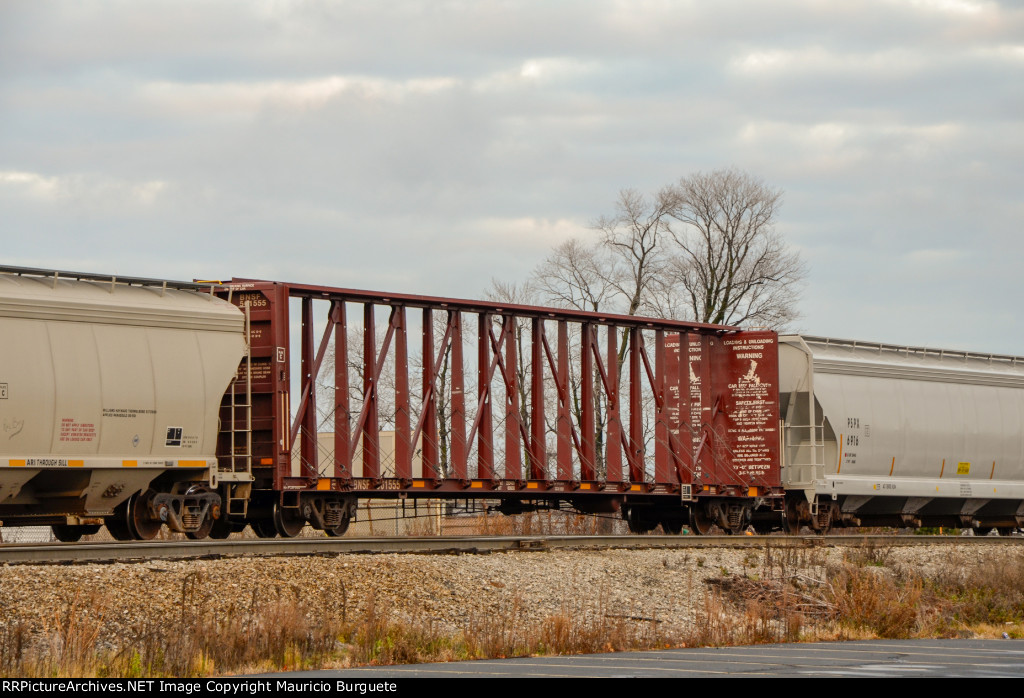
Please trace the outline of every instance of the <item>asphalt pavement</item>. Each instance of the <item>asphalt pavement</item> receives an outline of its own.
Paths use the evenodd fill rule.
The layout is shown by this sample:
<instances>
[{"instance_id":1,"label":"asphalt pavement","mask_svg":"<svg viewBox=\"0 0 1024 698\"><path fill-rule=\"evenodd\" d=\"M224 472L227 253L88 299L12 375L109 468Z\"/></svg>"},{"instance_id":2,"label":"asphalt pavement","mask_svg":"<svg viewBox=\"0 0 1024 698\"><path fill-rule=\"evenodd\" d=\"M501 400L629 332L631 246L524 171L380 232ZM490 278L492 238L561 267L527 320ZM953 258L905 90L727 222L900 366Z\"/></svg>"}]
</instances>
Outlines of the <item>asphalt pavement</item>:
<instances>
[{"instance_id":1,"label":"asphalt pavement","mask_svg":"<svg viewBox=\"0 0 1024 698\"><path fill-rule=\"evenodd\" d=\"M354 668L335 671L302 672L290 674L291 678L397 679L434 677L515 678L754 677L1024 677L1024 640L891 640L767 645L715 648L695 648L569 656L554 656L428 664Z\"/></svg>"}]
</instances>

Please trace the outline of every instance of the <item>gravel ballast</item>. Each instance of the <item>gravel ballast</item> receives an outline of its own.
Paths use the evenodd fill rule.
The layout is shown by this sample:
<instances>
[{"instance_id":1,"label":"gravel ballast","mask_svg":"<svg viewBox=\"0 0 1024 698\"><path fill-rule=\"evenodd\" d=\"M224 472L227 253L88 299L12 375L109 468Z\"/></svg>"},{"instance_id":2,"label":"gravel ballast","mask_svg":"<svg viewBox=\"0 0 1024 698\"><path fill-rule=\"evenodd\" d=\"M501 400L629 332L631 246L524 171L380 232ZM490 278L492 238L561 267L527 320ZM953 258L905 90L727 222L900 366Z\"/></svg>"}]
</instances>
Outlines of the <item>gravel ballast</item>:
<instances>
[{"instance_id":1,"label":"gravel ballast","mask_svg":"<svg viewBox=\"0 0 1024 698\"><path fill-rule=\"evenodd\" d=\"M440 555L396 554L258 558L73 565L14 565L0 568L0 600L3 625L21 622L35 635L54 631L70 608L87 615L103 614L99 643L112 646L146 625L179 623L200 609L219 615L279 600L298 600L309 613L345 614L352 619L372 605L396 622L427 622L437 631L455 634L479 620L508 614L532 625L557 614L591 613L656 621L665 632L686 631L698 618L710 588L706 580L731 576L763 577L783 564L810 577L824 578L826 567L863 552L839 546L794 551L754 549L625 550L517 552L483 555ZM892 548L875 553L874 565L892 569L907 567L924 576L955 566L963 569L979 563L985 556L1015 554L968 545ZM764 564L770 553L773 565Z\"/></svg>"}]
</instances>

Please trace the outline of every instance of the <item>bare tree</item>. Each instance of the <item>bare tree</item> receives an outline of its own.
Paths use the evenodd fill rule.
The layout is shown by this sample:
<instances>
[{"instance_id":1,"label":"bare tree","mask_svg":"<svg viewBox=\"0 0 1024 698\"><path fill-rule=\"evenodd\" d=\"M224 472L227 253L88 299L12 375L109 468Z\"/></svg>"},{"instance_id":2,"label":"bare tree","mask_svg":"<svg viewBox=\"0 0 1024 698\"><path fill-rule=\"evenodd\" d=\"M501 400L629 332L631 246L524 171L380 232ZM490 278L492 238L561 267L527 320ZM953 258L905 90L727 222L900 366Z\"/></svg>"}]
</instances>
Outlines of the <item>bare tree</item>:
<instances>
[{"instance_id":1,"label":"bare tree","mask_svg":"<svg viewBox=\"0 0 1024 698\"><path fill-rule=\"evenodd\" d=\"M532 283L543 303L559 307L598 312L606 309L605 305L609 303L616 291L612 281L616 274L613 263L603 252L601 248L578 239L570 239L558 245L553 251L533 272Z\"/></svg>"},{"instance_id":2,"label":"bare tree","mask_svg":"<svg viewBox=\"0 0 1024 698\"><path fill-rule=\"evenodd\" d=\"M798 254L788 250L782 238L773 228L782 197L781 190L771 188L758 178L735 169L693 174L681 179L671 190L668 214L674 222L670 229L675 248L664 276L660 279L661 297L671 304L688 306L692 318L700 322L735 325L754 324L779 328L798 317L795 305L799 284L806 275L806 269Z\"/></svg>"},{"instance_id":3,"label":"bare tree","mask_svg":"<svg viewBox=\"0 0 1024 698\"><path fill-rule=\"evenodd\" d=\"M688 176L650 196L629 188L619 192L614 214L598 218L592 226L600 235L561 242L535 270L530 280L537 302L581 310L654 316L730 325L765 325L778 328L795 319L799 283L807 272L797 253L789 251L774 227L782 193L750 175L734 169ZM599 377L594 375L595 438L599 467L602 471L606 438L604 394ZM570 362L570 389L576 424L582 424L581 388L577 362ZM523 419L527 424L527 359L520 346L520 388ZM629 332L624 330L618 343L618 375L622 381L624 360L629 350ZM490 297L516 301L519 288L496 283ZM582 347L578 332L570 336L570 352L576 356ZM644 423L644 442L653 438L653 423ZM654 399L646 387L643 400ZM522 329L516 339L522 343Z\"/></svg>"},{"instance_id":4,"label":"bare tree","mask_svg":"<svg viewBox=\"0 0 1024 698\"><path fill-rule=\"evenodd\" d=\"M631 188L621 191L613 215L599 217L592 226L602 235L591 240L571 239L557 246L533 273L531 281L540 301L560 307L597 312L611 310L631 315L648 314L655 308L650 301L654 297L653 290L666 271L667 256L664 250L665 236L669 233L668 214L675 200L673 189L666 188L651 198ZM599 374L590 377L594 384L595 441L598 471L604 471L605 424L604 397ZM572 407L577 423L582 423L581 385L576 362L570 362L570 386ZM619 341L618 372L620 376L629 344L629 333L624 330ZM570 339L573 354L580 352L581 338L574 331ZM549 433L555 428L549 425Z\"/></svg>"},{"instance_id":5,"label":"bare tree","mask_svg":"<svg viewBox=\"0 0 1024 698\"><path fill-rule=\"evenodd\" d=\"M608 256L602 271L624 305L623 311L631 316L651 310L648 301L652 287L665 270L664 238L668 231L668 215L677 200L673 188L667 187L651 198L633 189L621 190L614 215L600 217L593 226L603 234L602 244Z\"/></svg>"}]
</instances>

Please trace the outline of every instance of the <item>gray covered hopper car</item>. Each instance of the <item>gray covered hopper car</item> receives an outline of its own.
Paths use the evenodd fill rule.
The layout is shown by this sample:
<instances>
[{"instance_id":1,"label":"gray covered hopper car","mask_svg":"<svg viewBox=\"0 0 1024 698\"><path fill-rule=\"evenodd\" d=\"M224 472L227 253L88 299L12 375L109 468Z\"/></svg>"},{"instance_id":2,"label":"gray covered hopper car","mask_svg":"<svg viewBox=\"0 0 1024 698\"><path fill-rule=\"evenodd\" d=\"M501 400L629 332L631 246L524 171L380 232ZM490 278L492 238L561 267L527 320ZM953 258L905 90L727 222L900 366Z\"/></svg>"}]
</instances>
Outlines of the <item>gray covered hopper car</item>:
<instances>
[{"instance_id":1,"label":"gray covered hopper car","mask_svg":"<svg viewBox=\"0 0 1024 698\"><path fill-rule=\"evenodd\" d=\"M127 511L152 510L173 529L203 536L212 508L218 507L216 457L219 403L237 368L244 351L243 316L235 307L191 285L138 279L104 280L0 274L0 518L4 525L51 524L60 539L73 539L97 530L105 520L116 537L133 538L132 526L160 527L160 522L132 521ZM145 499L144 506L128 506L132 497Z\"/></svg>"},{"instance_id":2,"label":"gray covered hopper car","mask_svg":"<svg viewBox=\"0 0 1024 698\"><path fill-rule=\"evenodd\" d=\"M822 530L834 525L943 526L977 528L981 534L996 528L1005 533L1024 524L1024 362L1022 358L811 337L785 336L780 337L780 413L784 420L783 483L787 491L786 521L793 530L803 523Z\"/></svg>"}]
</instances>

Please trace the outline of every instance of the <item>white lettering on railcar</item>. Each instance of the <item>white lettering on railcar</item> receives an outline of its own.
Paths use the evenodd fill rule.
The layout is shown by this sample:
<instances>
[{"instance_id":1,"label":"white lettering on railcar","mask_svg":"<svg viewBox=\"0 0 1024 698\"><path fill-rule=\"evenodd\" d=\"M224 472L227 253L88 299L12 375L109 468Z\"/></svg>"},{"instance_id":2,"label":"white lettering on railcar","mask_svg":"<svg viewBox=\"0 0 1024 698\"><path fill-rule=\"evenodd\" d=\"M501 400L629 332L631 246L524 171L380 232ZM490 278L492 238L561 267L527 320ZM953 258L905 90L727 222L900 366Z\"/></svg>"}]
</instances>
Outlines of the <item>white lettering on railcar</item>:
<instances>
[{"instance_id":1,"label":"white lettering on railcar","mask_svg":"<svg viewBox=\"0 0 1024 698\"><path fill-rule=\"evenodd\" d=\"M269 304L267 298L261 293L249 293L239 294L238 301L238 306L241 307L248 306L252 308L266 308Z\"/></svg>"}]
</instances>

